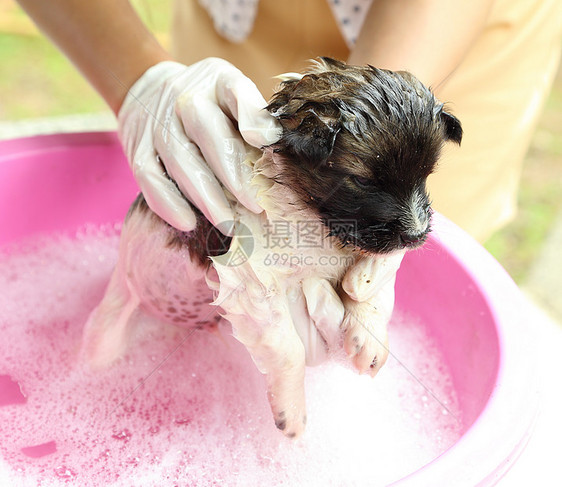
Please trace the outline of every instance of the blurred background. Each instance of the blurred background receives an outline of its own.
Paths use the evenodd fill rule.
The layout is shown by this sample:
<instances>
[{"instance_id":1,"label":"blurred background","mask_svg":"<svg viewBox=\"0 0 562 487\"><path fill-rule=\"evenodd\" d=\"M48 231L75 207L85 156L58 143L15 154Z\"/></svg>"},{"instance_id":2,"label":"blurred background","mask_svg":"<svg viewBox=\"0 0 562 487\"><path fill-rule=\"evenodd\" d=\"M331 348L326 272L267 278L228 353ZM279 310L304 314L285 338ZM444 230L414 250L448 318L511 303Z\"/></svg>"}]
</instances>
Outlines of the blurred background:
<instances>
[{"instance_id":1,"label":"blurred background","mask_svg":"<svg viewBox=\"0 0 562 487\"><path fill-rule=\"evenodd\" d=\"M0 0L0 139L60 131L114 130L115 119L102 100L73 67L39 32L13 0ZM522 289L539 305L558 322L562 322L562 71L560 69L550 96L546 104L525 163L519 198L519 213L517 219L486 242L485 246L507 270ZM131 0L142 18L165 46L169 44L168 35L171 9L169 0Z\"/></svg>"}]
</instances>

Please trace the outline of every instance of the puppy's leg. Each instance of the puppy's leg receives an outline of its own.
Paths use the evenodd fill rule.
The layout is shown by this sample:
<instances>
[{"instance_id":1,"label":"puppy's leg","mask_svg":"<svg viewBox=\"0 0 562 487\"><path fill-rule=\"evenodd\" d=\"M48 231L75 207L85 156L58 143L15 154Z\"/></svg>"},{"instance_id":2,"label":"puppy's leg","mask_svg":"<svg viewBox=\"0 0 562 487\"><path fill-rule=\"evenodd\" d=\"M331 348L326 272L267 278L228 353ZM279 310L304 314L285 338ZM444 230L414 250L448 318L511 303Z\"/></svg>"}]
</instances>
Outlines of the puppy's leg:
<instances>
[{"instance_id":1,"label":"puppy's leg","mask_svg":"<svg viewBox=\"0 0 562 487\"><path fill-rule=\"evenodd\" d=\"M304 431L307 417L306 412L304 383L305 373L305 353L303 345L295 331L291 320L283 333L271 333L260 347L259 355L270 355L264 363L268 387L268 397L276 426L289 438L299 437ZM280 341L283 345L279 346Z\"/></svg>"},{"instance_id":2,"label":"puppy's leg","mask_svg":"<svg viewBox=\"0 0 562 487\"><path fill-rule=\"evenodd\" d=\"M342 325L342 329L344 333L344 348L346 352L353 360L355 366L360 373L369 372L373 377L387 360L389 351L388 346L388 335L387 326L392 313L394 298L394 291L393 286L386 286L375 297L363 302L357 302L348 297L344 297L343 302L346 312Z\"/></svg>"},{"instance_id":3,"label":"puppy's leg","mask_svg":"<svg viewBox=\"0 0 562 487\"><path fill-rule=\"evenodd\" d=\"M260 372L266 375L268 397L276 426L288 437L293 438L301 435L305 428L306 420L306 413L304 383L305 369L305 350L294 324L291 313L291 301L295 307L305 309L304 298L292 300L293 293L287 286L286 276L280 275L277 268L265 265L262 259L266 254L261 251L257 241L257 245L249 259L238 265L231 265L216 257L211 258L220 284L215 287L215 300L210 304L222 308L224 317L231 323L234 335L246 348ZM243 241L235 236L228 251L234 255L241 247ZM255 228L260 231L261 221Z\"/></svg>"},{"instance_id":4,"label":"puppy's leg","mask_svg":"<svg viewBox=\"0 0 562 487\"><path fill-rule=\"evenodd\" d=\"M119 264L114 270L102 301L91 313L85 326L83 335L82 352L86 360L91 366L98 367L107 365L117 358L124 350L126 346L130 317L139 305L139 299L130 289L126 280L126 274Z\"/></svg>"},{"instance_id":5,"label":"puppy's leg","mask_svg":"<svg viewBox=\"0 0 562 487\"><path fill-rule=\"evenodd\" d=\"M304 347L295 329L289 312L286 307L281 308L270 302L265 308L264 312L259 314L228 314L228 305L222 304L223 309L227 310L226 318L231 322L235 336L246 347L259 370L266 375L268 393L268 397L276 426L288 437L292 438L300 436L304 430L306 422L306 412L304 387L305 365L305 352Z\"/></svg>"},{"instance_id":6,"label":"puppy's leg","mask_svg":"<svg viewBox=\"0 0 562 487\"><path fill-rule=\"evenodd\" d=\"M392 314L394 303L394 290L396 273L400 265L404 254L399 253L383 257L365 257L347 272L342 283L343 294L342 299L346 312L342 325L342 329L345 335L344 342L344 347L348 355L352 357L356 368L362 373L367 371L374 377L388 358L388 337L387 326Z\"/></svg>"},{"instance_id":7,"label":"puppy's leg","mask_svg":"<svg viewBox=\"0 0 562 487\"><path fill-rule=\"evenodd\" d=\"M146 241L147 230L150 226L152 219L144 200L140 194L131 207L123 225L119 246L118 261L114 269L102 300L91 313L85 326L82 339L82 355L88 364L95 367L106 366L116 359L126 348L129 323L132 314L138 308L140 301L138 295L130 284L126 274L132 271L130 264L130 255L139 251L139 242Z\"/></svg>"},{"instance_id":8,"label":"puppy's leg","mask_svg":"<svg viewBox=\"0 0 562 487\"><path fill-rule=\"evenodd\" d=\"M246 318L245 323L234 323L238 320L231 320L233 327L236 331L236 337L245 344L249 352L260 371L267 376L268 397L276 426L288 437L292 438L300 436L304 430L306 422L306 413L304 383L305 369L305 354L304 347L293 326L290 316L286 316L279 322L272 326L268 324L256 324L263 330L259 337L250 335L240 329L248 329L248 323ZM249 326L254 329L255 324Z\"/></svg>"}]
</instances>

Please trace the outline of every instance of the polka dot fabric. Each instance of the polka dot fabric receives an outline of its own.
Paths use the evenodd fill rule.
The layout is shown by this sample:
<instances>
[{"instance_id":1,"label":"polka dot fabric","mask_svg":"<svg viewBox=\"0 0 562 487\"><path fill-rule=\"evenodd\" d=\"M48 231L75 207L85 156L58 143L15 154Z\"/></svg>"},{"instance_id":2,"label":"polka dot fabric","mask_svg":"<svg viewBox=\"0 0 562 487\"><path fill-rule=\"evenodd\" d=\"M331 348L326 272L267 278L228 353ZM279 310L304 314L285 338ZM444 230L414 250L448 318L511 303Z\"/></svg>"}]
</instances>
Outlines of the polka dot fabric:
<instances>
[{"instance_id":1,"label":"polka dot fabric","mask_svg":"<svg viewBox=\"0 0 562 487\"><path fill-rule=\"evenodd\" d=\"M242 42L251 34L258 7L258 0L199 0L200 4L205 8L213 20L216 31L231 42ZM327 0L345 40L350 49L355 43L372 0Z\"/></svg>"},{"instance_id":2,"label":"polka dot fabric","mask_svg":"<svg viewBox=\"0 0 562 487\"><path fill-rule=\"evenodd\" d=\"M332 10L341 32L349 48L352 48L356 41L372 1L373 0L329 0L329 4Z\"/></svg>"},{"instance_id":3,"label":"polka dot fabric","mask_svg":"<svg viewBox=\"0 0 562 487\"><path fill-rule=\"evenodd\" d=\"M207 11L213 20L216 31L230 41L235 43L242 42L249 36L252 30L257 10L258 0L199 0L200 5Z\"/></svg>"}]
</instances>

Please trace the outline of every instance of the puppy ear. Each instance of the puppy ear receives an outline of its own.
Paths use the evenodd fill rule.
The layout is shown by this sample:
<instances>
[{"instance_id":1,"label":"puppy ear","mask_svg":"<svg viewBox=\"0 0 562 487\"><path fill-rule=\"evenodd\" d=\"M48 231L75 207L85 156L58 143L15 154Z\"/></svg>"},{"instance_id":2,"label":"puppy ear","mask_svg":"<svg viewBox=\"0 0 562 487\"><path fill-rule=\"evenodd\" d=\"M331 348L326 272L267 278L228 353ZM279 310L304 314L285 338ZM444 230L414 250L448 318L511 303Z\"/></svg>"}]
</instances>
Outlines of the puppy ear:
<instances>
[{"instance_id":1,"label":"puppy ear","mask_svg":"<svg viewBox=\"0 0 562 487\"><path fill-rule=\"evenodd\" d=\"M460 121L454 116L449 113L442 111L440 115L444 128L445 134L445 139L450 140L460 145L462 139L463 133L462 127Z\"/></svg>"},{"instance_id":2,"label":"puppy ear","mask_svg":"<svg viewBox=\"0 0 562 487\"><path fill-rule=\"evenodd\" d=\"M278 80L282 82L296 81L300 81L304 75L300 73L290 72L286 72L288 73L283 73L273 77L273 78Z\"/></svg>"},{"instance_id":3,"label":"puppy ear","mask_svg":"<svg viewBox=\"0 0 562 487\"><path fill-rule=\"evenodd\" d=\"M281 117L279 120L284 129L282 138L277 145L279 150L310 162L321 163L325 162L332 153L338 132L340 131L341 127L337 119L331 117L319 116L312 107L302 111L300 111L293 116L287 118Z\"/></svg>"}]
</instances>

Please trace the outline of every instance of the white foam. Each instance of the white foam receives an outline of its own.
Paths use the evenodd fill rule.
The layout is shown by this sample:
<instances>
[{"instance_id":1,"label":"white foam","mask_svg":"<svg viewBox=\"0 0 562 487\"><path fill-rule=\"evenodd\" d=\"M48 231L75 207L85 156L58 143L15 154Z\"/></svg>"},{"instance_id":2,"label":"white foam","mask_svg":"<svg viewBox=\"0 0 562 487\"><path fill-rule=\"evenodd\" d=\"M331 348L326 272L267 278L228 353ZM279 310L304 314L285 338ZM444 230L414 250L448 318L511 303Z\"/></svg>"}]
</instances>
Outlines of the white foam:
<instances>
[{"instance_id":1,"label":"white foam","mask_svg":"<svg viewBox=\"0 0 562 487\"><path fill-rule=\"evenodd\" d=\"M109 369L92 373L76 361L83 323L100 298L117 257L118 229L86 227L75 239L58 235L37 239L0 256L0 370L19 382L28 402L0 407L0 485L57 487L69 483L83 486L248 485L297 485L322 486L385 485L413 471L439 455L459 437L461 427L458 408L448 371L423 327L413 319L394 318L390 334L392 355L376 379L357 375L340 356L323 366L308 369L306 382L308 421L305 436L297 442L286 439L274 426L265 393L265 383L243 347L222 326L222 336L163 325L139 314L139 324L127 354ZM29 458L20 449L54 441L58 451L39 458Z\"/></svg>"}]
</instances>

